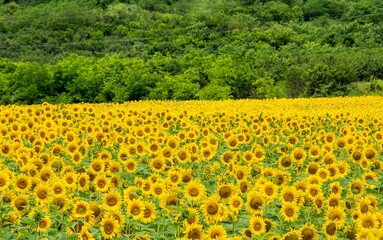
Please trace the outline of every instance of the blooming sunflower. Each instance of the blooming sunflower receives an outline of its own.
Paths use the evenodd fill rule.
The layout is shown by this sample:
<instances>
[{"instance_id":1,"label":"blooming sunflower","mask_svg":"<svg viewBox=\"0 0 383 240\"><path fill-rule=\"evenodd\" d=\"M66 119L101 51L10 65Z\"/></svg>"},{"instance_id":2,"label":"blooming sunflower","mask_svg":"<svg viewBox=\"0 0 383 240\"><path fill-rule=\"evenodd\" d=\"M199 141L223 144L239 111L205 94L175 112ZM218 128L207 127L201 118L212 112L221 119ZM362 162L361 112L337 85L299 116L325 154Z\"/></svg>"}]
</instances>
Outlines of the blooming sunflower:
<instances>
[{"instance_id":1,"label":"blooming sunflower","mask_svg":"<svg viewBox=\"0 0 383 240\"><path fill-rule=\"evenodd\" d=\"M101 223L101 227L102 236L106 239L110 239L112 238L120 232L119 227L118 221L116 220L111 216L110 217L104 218L102 219Z\"/></svg>"},{"instance_id":2,"label":"blooming sunflower","mask_svg":"<svg viewBox=\"0 0 383 240\"><path fill-rule=\"evenodd\" d=\"M113 190L103 194L103 207L108 210L117 210L121 208L122 201L122 197L121 194Z\"/></svg>"},{"instance_id":3,"label":"blooming sunflower","mask_svg":"<svg viewBox=\"0 0 383 240\"><path fill-rule=\"evenodd\" d=\"M145 223L149 223L153 221L156 217L156 213L155 206L153 202L144 202L144 213L142 218L141 219L142 222Z\"/></svg>"},{"instance_id":4,"label":"blooming sunflower","mask_svg":"<svg viewBox=\"0 0 383 240\"><path fill-rule=\"evenodd\" d=\"M16 191L24 193L29 191L32 185L30 177L26 175L22 174L20 174L15 180L14 186ZM0 178L1 180L1 176Z\"/></svg>"},{"instance_id":5,"label":"blooming sunflower","mask_svg":"<svg viewBox=\"0 0 383 240\"><path fill-rule=\"evenodd\" d=\"M207 240L208 239L226 239L227 235L227 233L225 229L222 225L214 224L209 227L206 233Z\"/></svg>"},{"instance_id":6,"label":"blooming sunflower","mask_svg":"<svg viewBox=\"0 0 383 240\"><path fill-rule=\"evenodd\" d=\"M285 220L290 222L294 221L298 218L299 208L297 205L297 204L290 202L285 202L282 204L281 213L282 215Z\"/></svg>"},{"instance_id":7,"label":"blooming sunflower","mask_svg":"<svg viewBox=\"0 0 383 240\"><path fill-rule=\"evenodd\" d=\"M219 222L225 218L226 211L225 206L221 203L220 203L218 198L214 196L205 200L201 206L201 210L205 219L205 222L209 224L210 223L215 223Z\"/></svg>"},{"instance_id":8,"label":"blooming sunflower","mask_svg":"<svg viewBox=\"0 0 383 240\"><path fill-rule=\"evenodd\" d=\"M306 224L300 228L302 240L317 240L319 239L319 235L317 230L313 224L307 225L309 224Z\"/></svg>"},{"instance_id":9,"label":"blooming sunflower","mask_svg":"<svg viewBox=\"0 0 383 240\"><path fill-rule=\"evenodd\" d=\"M51 220L50 215L46 215L38 221L38 226L37 231L40 232L46 232L48 230L52 223Z\"/></svg>"},{"instance_id":10,"label":"blooming sunflower","mask_svg":"<svg viewBox=\"0 0 383 240\"><path fill-rule=\"evenodd\" d=\"M281 170L286 170L290 168L291 167L293 163L291 157L285 153L281 155L278 160L278 164L279 168L283 169Z\"/></svg>"},{"instance_id":11,"label":"blooming sunflower","mask_svg":"<svg viewBox=\"0 0 383 240\"><path fill-rule=\"evenodd\" d=\"M299 147L298 147L294 149L291 154L294 161L298 162L299 163L303 163L306 158L307 154L304 149L303 149Z\"/></svg>"},{"instance_id":12,"label":"blooming sunflower","mask_svg":"<svg viewBox=\"0 0 383 240\"><path fill-rule=\"evenodd\" d=\"M77 200L79 201L75 201L73 206L72 213L74 218L84 218L91 215L92 212L89 203L83 200Z\"/></svg>"},{"instance_id":13,"label":"blooming sunflower","mask_svg":"<svg viewBox=\"0 0 383 240\"><path fill-rule=\"evenodd\" d=\"M275 184L269 181L267 181L267 182L263 184L262 189L262 194L265 198L266 202L272 202L278 195L278 186Z\"/></svg>"},{"instance_id":14,"label":"blooming sunflower","mask_svg":"<svg viewBox=\"0 0 383 240\"><path fill-rule=\"evenodd\" d=\"M223 201L227 202L230 197L238 193L238 187L232 183L226 182L224 183L218 183L218 186L216 192L217 196L219 196Z\"/></svg>"},{"instance_id":15,"label":"blooming sunflower","mask_svg":"<svg viewBox=\"0 0 383 240\"><path fill-rule=\"evenodd\" d=\"M164 171L166 166L164 159L160 157L155 157L150 160L150 166L152 171L158 173L160 173Z\"/></svg>"},{"instance_id":16,"label":"blooming sunflower","mask_svg":"<svg viewBox=\"0 0 383 240\"><path fill-rule=\"evenodd\" d=\"M350 192L355 195L359 195L359 196L363 194L364 193L365 185L364 181L363 181L359 179L354 179L354 180L350 182L349 187Z\"/></svg>"},{"instance_id":17,"label":"blooming sunflower","mask_svg":"<svg viewBox=\"0 0 383 240\"><path fill-rule=\"evenodd\" d=\"M250 224L249 228L252 234L257 235L257 236L261 235L266 232L266 224L263 218L258 216L252 216L250 220Z\"/></svg>"},{"instance_id":18,"label":"blooming sunflower","mask_svg":"<svg viewBox=\"0 0 383 240\"><path fill-rule=\"evenodd\" d=\"M361 228L365 228L370 229L377 228L379 223L377 220L376 215L374 213L368 212L370 213L363 214L359 217L357 222L359 227Z\"/></svg>"},{"instance_id":19,"label":"blooming sunflower","mask_svg":"<svg viewBox=\"0 0 383 240\"><path fill-rule=\"evenodd\" d=\"M11 182L11 180L8 173L7 172L3 170L4 171L0 171L0 190L3 191L7 189Z\"/></svg>"},{"instance_id":20,"label":"blooming sunflower","mask_svg":"<svg viewBox=\"0 0 383 240\"><path fill-rule=\"evenodd\" d=\"M163 183L159 182L154 182L156 183L153 183L151 188L151 192L155 197L159 198L164 194L166 193L165 186Z\"/></svg>"},{"instance_id":21,"label":"blooming sunflower","mask_svg":"<svg viewBox=\"0 0 383 240\"><path fill-rule=\"evenodd\" d=\"M243 205L243 200L240 196L236 194L237 195L233 195L229 200L229 206L230 210L234 212L235 213L239 213Z\"/></svg>"},{"instance_id":22,"label":"blooming sunflower","mask_svg":"<svg viewBox=\"0 0 383 240\"><path fill-rule=\"evenodd\" d=\"M77 188L81 191L83 192L89 189L90 178L88 174L86 173L81 173L78 175L77 182Z\"/></svg>"},{"instance_id":23,"label":"blooming sunflower","mask_svg":"<svg viewBox=\"0 0 383 240\"><path fill-rule=\"evenodd\" d=\"M111 186L111 182L110 178L106 177L106 175L102 174L101 175L97 175L93 181L95 188L96 191L102 193L107 192L110 186Z\"/></svg>"},{"instance_id":24,"label":"blooming sunflower","mask_svg":"<svg viewBox=\"0 0 383 240\"><path fill-rule=\"evenodd\" d=\"M125 168L128 173L135 173L137 169L137 162L133 159L127 159L124 163Z\"/></svg>"},{"instance_id":25,"label":"blooming sunflower","mask_svg":"<svg viewBox=\"0 0 383 240\"><path fill-rule=\"evenodd\" d=\"M186 199L190 200L191 201L199 202L205 198L206 196L206 189L204 185L197 180L190 180L192 181L188 182L184 190L185 195Z\"/></svg>"},{"instance_id":26,"label":"blooming sunflower","mask_svg":"<svg viewBox=\"0 0 383 240\"><path fill-rule=\"evenodd\" d=\"M330 240L334 240L337 239L337 231L338 229L336 223L332 221L327 221L329 222L325 222L322 227L322 231L326 237L326 238Z\"/></svg>"},{"instance_id":27,"label":"blooming sunflower","mask_svg":"<svg viewBox=\"0 0 383 240\"><path fill-rule=\"evenodd\" d=\"M15 210L19 213L23 213L26 212L29 205L29 199L27 195L25 194L21 194L16 196L15 196L10 200L12 201L11 204Z\"/></svg>"},{"instance_id":28,"label":"blooming sunflower","mask_svg":"<svg viewBox=\"0 0 383 240\"><path fill-rule=\"evenodd\" d=\"M128 215L133 217L134 220L142 220L144 216L145 205L144 204L141 200L137 199L133 199L132 201L128 201L127 211Z\"/></svg>"},{"instance_id":29,"label":"blooming sunflower","mask_svg":"<svg viewBox=\"0 0 383 240\"><path fill-rule=\"evenodd\" d=\"M39 203L44 204L50 202L51 198L51 197L49 193L50 192L50 188L48 184L43 182L41 182L34 188L35 200Z\"/></svg>"},{"instance_id":30,"label":"blooming sunflower","mask_svg":"<svg viewBox=\"0 0 383 240\"><path fill-rule=\"evenodd\" d=\"M261 207L265 205L265 200L263 196L264 195L262 195L256 191L252 191L248 193L246 204L246 208L250 214L261 215L263 211L262 211Z\"/></svg>"},{"instance_id":31,"label":"blooming sunflower","mask_svg":"<svg viewBox=\"0 0 383 240\"><path fill-rule=\"evenodd\" d=\"M187 215L185 216L186 218L183 222L185 225L186 226L198 223L200 219L198 210L195 208L187 207Z\"/></svg>"},{"instance_id":32,"label":"blooming sunflower","mask_svg":"<svg viewBox=\"0 0 383 240\"><path fill-rule=\"evenodd\" d=\"M300 229L294 229L290 231L282 236L282 239L286 240L289 239L294 239L301 240L302 238L302 233Z\"/></svg>"},{"instance_id":33,"label":"blooming sunflower","mask_svg":"<svg viewBox=\"0 0 383 240\"><path fill-rule=\"evenodd\" d=\"M298 191L295 187L291 186L287 186L283 187L280 194L280 198L282 202L288 202L297 203L298 198L300 195Z\"/></svg>"},{"instance_id":34,"label":"blooming sunflower","mask_svg":"<svg viewBox=\"0 0 383 240\"><path fill-rule=\"evenodd\" d=\"M188 225L185 230L184 232L186 236L186 239L192 239L190 240L201 239L205 239L205 236L203 232L203 228L202 225L195 223L194 224Z\"/></svg>"},{"instance_id":35,"label":"blooming sunflower","mask_svg":"<svg viewBox=\"0 0 383 240\"><path fill-rule=\"evenodd\" d=\"M327 220L325 221L337 223L336 224L337 228L341 228L343 227L345 223L346 217L345 211L340 207L331 207L327 210L325 218Z\"/></svg>"}]
</instances>

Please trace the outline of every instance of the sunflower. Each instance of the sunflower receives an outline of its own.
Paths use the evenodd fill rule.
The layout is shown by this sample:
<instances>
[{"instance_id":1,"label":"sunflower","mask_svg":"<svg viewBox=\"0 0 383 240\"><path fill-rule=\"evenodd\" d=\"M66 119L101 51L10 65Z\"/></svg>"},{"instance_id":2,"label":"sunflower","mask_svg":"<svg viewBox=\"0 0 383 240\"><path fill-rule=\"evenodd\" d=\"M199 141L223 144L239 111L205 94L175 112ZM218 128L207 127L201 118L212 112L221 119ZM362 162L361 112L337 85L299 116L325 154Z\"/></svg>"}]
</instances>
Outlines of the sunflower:
<instances>
[{"instance_id":1,"label":"sunflower","mask_svg":"<svg viewBox=\"0 0 383 240\"><path fill-rule=\"evenodd\" d=\"M317 146L314 145L310 147L308 151L309 156L310 158L315 160L321 157L321 148Z\"/></svg>"},{"instance_id":2,"label":"sunflower","mask_svg":"<svg viewBox=\"0 0 383 240\"><path fill-rule=\"evenodd\" d=\"M122 200L122 196L117 192L113 190L108 192L103 195L103 207L108 210L117 210L121 208Z\"/></svg>"},{"instance_id":3,"label":"sunflower","mask_svg":"<svg viewBox=\"0 0 383 240\"><path fill-rule=\"evenodd\" d=\"M83 158L83 157L80 151L78 150L76 150L70 154L71 159L74 164L74 165L78 166L82 164Z\"/></svg>"},{"instance_id":4,"label":"sunflower","mask_svg":"<svg viewBox=\"0 0 383 240\"><path fill-rule=\"evenodd\" d=\"M234 136L231 136L227 139L225 140L226 142L227 147L232 150L238 149L237 148L239 144L239 142L236 136L237 135L232 135Z\"/></svg>"},{"instance_id":5,"label":"sunflower","mask_svg":"<svg viewBox=\"0 0 383 240\"><path fill-rule=\"evenodd\" d=\"M90 178L88 174L86 173L81 173L78 175L77 182L77 188L81 191L85 191L89 189Z\"/></svg>"},{"instance_id":6,"label":"sunflower","mask_svg":"<svg viewBox=\"0 0 383 240\"><path fill-rule=\"evenodd\" d=\"M341 207L331 207L327 210L325 218L327 222L335 222L337 226L337 228L340 228L344 226L346 218L346 215L344 211Z\"/></svg>"},{"instance_id":7,"label":"sunflower","mask_svg":"<svg viewBox=\"0 0 383 240\"><path fill-rule=\"evenodd\" d=\"M326 201L327 201L327 206L330 208L338 207L342 207L343 205L343 200L342 202L341 197L342 196L338 195L331 194Z\"/></svg>"},{"instance_id":8,"label":"sunflower","mask_svg":"<svg viewBox=\"0 0 383 240\"><path fill-rule=\"evenodd\" d=\"M278 164L279 168L283 169L281 170L286 170L290 168L292 165L292 159L286 154L284 154L280 156L278 160Z\"/></svg>"},{"instance_id":9,"label":"sunflower","mask_svg":"<svg viewBox=\"0 0 383 240\"><path fill-rule=\"evenodd\" d=\"M261 215L262 213L263 212L261 207L265 205L265 200L263 196L264 195L262 195L256 191L252 191L248 193L246 204L246 208L250 214L255 215Z\"/></svg>"},{"instance_id":10,"label":"sunflower","mask_svg":"<svg viewBox=\"0 0 383 240\"><path fill-rule=\"evenodd\" d=\"M74 218L85 218L91 215L92 213L91 208L88 202L87 202L83 200L77 200L79 201L75 201L73 206L72 213Z\"/></svg>"},{"instance_id":11,"label":"sunflower","mask_svg":"<svg viewBox=\"0 0 383 240\"><path fill-rule=\"evenodd\" d=\"M332 240L338 239L337 238L337 229L338 231L337 224L335 222L331 221L328 221L324 223L322 227L322 230L327 239Z\"/></svg>"},{"instance_id":12,"label":"sunflower","mask_svg":"<svg viewBox=\"0 0 383 240\"><path fill-rule=\"evenodd\" d=\"M4 156L9 156L13 151L13 149L11 145L10 145L5 142L1 142L1 146L0 153Z\"/></svg>"},{"instance_id":13,"label":"sunflower","mask_svg":"<svg viewBox=\"0 0 383 240\"><path fill-rule=\"evenodd\" d=\"M125 161L124 164L125 168L128 173L135 173L137 169L137 162L133 159L129 159Z\"/></svg>"},{"instance_id":14,"label":"sunflower","mask_svg":"<svg viewBox=\"0 0 383 240\"><path fill-rule=\"evenodd\" d=\"M191 159L191 155L189 151L185 148L181 148L183 149L179 149L176 154L176 159L181 163L185 163L190 161Z\"/></svg>"},{"instance_id":15,"label":"sunflower","mask_svg":"<svg viewBox=\"0 0 383 240\"><path fill-rule=\"evenodd\" d=\"M252 233L250 229L248 228L243 228L242 231L242 238L240 239L244 239L248 240L252 239Z\"/></svg>"},{"instance_id":16,"label":"sunflower","mask_svg":"<svg viewBox=\"0 0 383 240\"><path fill-rule=\"evenodd\" d=\"M317 240L319 239L319 235L317 230L313 224L307 225L309 224L306 224L300 228L302 239L303 240Z\"/></svg>"},{"instance_id":17,"label":"sunflower","mask_svg":"<svg viewBox=\"0 0 383 240\"><path fill-rule=\"evenodd\" d=\"M318 176L319 176L321 181L323 182L327 181L330 175L329 171L327 169L321 168L320 168L316 174Z\"/></svg>"},{"instance_id":18,"label":"sunflower","mask_svg":"<svg viewBox=\"0 0 383 240\"><path fill-rule=\"evenodd\" d=\"M216 193L221 199L222 200L226 202L230 197L238 193L238 188L232 183L224 182L226 183L218 183L218 187L217 188Z\"/></svg>"},{"instance_id":19,"label":"sunflower","mask_svg":"<svg viewBox=\"0 0 383 240\"><path fill-rule=\"evenodd\" d=\"M371 231L371 229L365 228L360 228L356 234L356 239L360 240L364 239L368 240L375 239L380 239L375 236L374 231Z\"/></svg>"},{"instance_id":20,"label":"sunflower","mask_svg":"<svg viewBox=\"0 0 383 240\"><path fill-rule=\"evenodd\" d=\"M177 185L181 183L182 182L182 178L181 174L178 170L172 169L170 171L169 169L167 176L168 176L167 181L169 183L172 185Z\"/></svg>"},{"instance_id":21,"label":"sunflower","mask_svg":"<svg viewBox=\"0 0 383 240\"><path fill-rule=\"evenodd\" d=\"M15 179L14 187L15 186L16 191L24 193L29 191L31 189L32 183L30 177L26 175L22 174Z\"/></svg>"},{"instance_id":22,"label":"sunflower","mask_svg":"<svg viewBox=\"0 0 383 240\"><path fill-rule=\"evenodd\" d=\"M308 185L308 186L313 185L322 186L323 182L322 184L322 179L317 175L309 175L306 179L306 181Z\"/></svg>"},{"instance_id":23,"label":"sunflower","mask_svg":"<svg viewBox=\"0 0 383 240\"><path fill-rule=\"evenodd\" d=\"M4 171L0 171L0 190L3 191L7 189L11 182L11 180L8 173L7 172L3 170Z\"/></svg>"},{"instance_id":24,"label":"sunflower","mask_svg":"<svg viewBox=\"0 0 383 240\"><path fill-rule=\"evenodd\" d=\"M48 184L41 182L34 188L35 200L39 203L44 204L50 202L51 198L50 193L49 195L50 189L50 188Z\"/></svg>"},{"instance_id":25,"label":"sunflower","mask_svg":"<svg viewBox=\"0 0 383 240\"><path fill-rule=\"evenodd\" d=\"M110 161L108 164L107 168L107 172L110 174L112 174L122 172L122 168L120 163L117 161Z\"/></svg>"},{"instance_id":26,"label":"sunflower","mask_svg":"<svg viewBox=\"0 0 383 240\"><path fill-rule=\"evenodd\" d=\"M118 221L116 220L111 216L102 219L101 223L101 227L102 236L106 239L110 239L112 238L120 232L119 227Z\"/></svg>"},{"instance_id":27,"label":"sunflower","mask_svg":"<svg viewBox=\"0 0 383 240\"><path fill-rule=\"evenodd\" d=\"M339 171L339 178L342 177L344 177L349 173L350 167L348 163L344 161L339 161L336 163Z\"/></svg>"},{"instance_id":28,"label":"sunflower","mask_svg":"<svg viewBox=\"0 0 383 240\"><path fill-rule=\"evenodd\" d=\"M299 147L294 149L291 155L292 155L293 160L299 163L303 163L306 158L307 154L302 148Z\"/></svg>"},{"instance_id":29,"label":"sunflower","mask_svg":"<svg viewBox=\"0 0 383 240\"><path fill-rule=\"evenodd\" d=\"M93 159L91 163L88 168L89 172L95 175L96 175L100 174L104 172L105 165L103 161L100 159Z\"/></svg>"},{"instance_id":30,"label":"sunflower","mask_svg":"<svg viewBox=\"0 0 383 240\"><path fill-rule=\"evenodd\" d=\"M166 147L162 149L161 152L161 156L167 159L171 159L172 158L174 153L173 154L173 149L170 148L170 147Z\"/></svg>"},{"instance_id":31,"label":"sunflower","mask_svg":"<svg viewBox=\"0 0 383 240\"><path fill-rule=\"evenodd\" d=\"M290 202L285 202L282 204L281 213L282 215L285 220L291 222L296 220L298 216L299 210L299 206L298 208L297 204Z\"/></svg>"},{"instance_id":32,"label":"sunflower","mask_svg":"<svg viewBox=\"0 0 383 240\"><path fill-rule=\"evenodd\" d=\"M311 185L307 186L306 192L307 192L309 197L313 198L317 197L320 193L322 193L320 185L314 184L309 184Z\"/></svg>"},{"instance_id":33,"label":"sunflower","mask_svg":"<svg viewBox=\"0 0 383 240\"><path fill-rule=\"evenodd\" d=\"M228 166L235 161L235 159L234 155L232 151L227 151L223 153L220 158L221 162L227 166Z\"/></svg>"},{"instance_id":34,"label":"sunflower","mask_svg":"<svg viewBox=\"0 0 383 240\"><path fill-rule=\"evenodd\" d=\"M151 192L155 197L159 198L166 192L164 184L159 182L155 182L157 183L153 183L151 187Z\"/></svg>"},{"instance_id":35,"label":"sunflower","mask_svg":"<svg viewBox=\"0 0 383 240\"><path fill-rule=\"evenodd\" d=\"M235 213L239 213L243 205L243 199L238 195L236 194L232 196L229 200L229 206L230 210L231 210Z\"/></svg>"},{"instance_id":36,"label":"sunflower","mask_svg":"<svg viewBox=\"0 0 383 240\"><path fill-rule=\"evenodd\" d=\"M288 202L297 203L297 201L300 195L298 191L295 187L291 186L285 186L287 187L283 187L280 194L280 198L282 202Z\"/></svg>"},{"instance_id":37,"label":"sunflower","mask_svg":"<svg viewBox=\"0 0 383 240\"><path fill-rule=\"evenodd\" d=\"M155 157L150 160L150 165L151 169L153 172L157 172L160 173L164 171L166 166L165 161L164 162L163 158L159 157Z\"/></svg>"},{"instance_id":38,"label":"sunflower","mask_svg":"<svg viewBox=\"0 0 383 240\"><path fill-rule=\"evenodd\" d=\"M40 232L46 232L49 228L50 227L52 222L51 223L51 219L49 215L46 215L38 221L38 226L37 231Z\"/></svg>"},{"instance_id":39,"label":"sunflower","mask_svg":"<svg viewBox=\"0 0 383 240\"><path fill-rule=\"evenodd\" d=\"M209 227L206 233L207 240L208 239L222 239L222 240L227 238L227 233L224 227L220 225L214 224Z\"/></svg>"},{"instance_id":40,"label":"sunflower","mask_svg":"<svg viewBox=\"0 0 383 240\"><path fill-rule=\"evenodd\" d=\"M225 217L226 211L225 206L221 203L220 203L218 198L213 196L205 200L201 206L201 210L205 219L206 224L214 223L222 221Z\"/></svg>"},{"instance_id":41,"label":"sunflower","mask_svg":"<svg viewBox=\"0 0 383 240\"><path fill-rule=\"evenodd\" d=\"M54 197L51 201L51 206L56 207L57 210L63 212L68 208L71 203L71 200L64 199L66 198L64 197Z\"/></svg>"},{"instance_id":42,"label":"sunflower","mask_svg":"<svg viewBox=\"0 0 383 240\"><path fill-rule=\"evenodd\" d=\"M62 180L58 179L54 181L53 182L51 185L51 192L53 196L58 198L60 197L64 197L66 194L66 186L64 182Z\"/></svg>"},{"instance_id":43,"label":"sunflower","mask_svg":"<svg viewBox=\"0 0 383 240\"><path fill-rule=\"evenodd\" d=\"M252 234L257 235L257 236L261 235L266 232L266 224L263 218L258 216L252 216L250 220L250 224L249 228Z\"/></svg>"},{"instance_id":44,"label":"sunflower","mask_svg":"<svg viewBox=\"0 0 383 240\"><path fill-rule=\"evenodd\" d=\"M20 195L15 196L10 200L12 201L11 204L15 210L19 213L23 213L26 212L29 206L29 198L28 196L24 194L20 194Z\"/></svg>"},{"instance_id":45,"label":"sunflower","mask_svg":"<svg viewBox=\"0 0 383 240\"><path fill-rule=\"evenodd\" d=\"M111 181L109 177L108 179L105 175L101 174L102 175L97 175L93 181L95 188L96 191L99 192L104 193L102 192L107 192L110 186L111 186Z\"/></svg>"},{"instance_id":46,"label":"sunflower","mask_svg":"<svg viewBox=\"0 0 383 240\"><path fill-rule=\"evenodd\" d=\"M358 218L358 226L361 228L377 228L379 223L375 214L370 212L369 213L363 214Z\"/></svg>"},{"instance_id":47,"label":"sunflower","mask_svg":"<svg viewBox=\"0 0 383 240\"><path fill-rule=\"evenodd\" d=\"M266 200L266 202L271 202L277 198L278 194L278 187L277 185L269 181L264 184L263 183L262 189L262 193L264 196Z\"/></svg>"},{"instance_id":48,"label":"sunflower","mask_svg":"<svg viewBox=\"0 0 383 240\"><path fill-rule=\"evenodd\" d=\"M188 182L184 190L185 195L186 199L187 199L191 201L199 202L205 198L206 196L206 187L197 180L190 180L192 181Z\"/></svg>"},{"instance_id":49,"label":"sunflower","mask_svg":"<svg viewBox=\"0 0 383 240\"><path fill-rule=\"evenodd\" d=\"M152 202L144 202L144 213L142 218L141 219L142 222L145 223L149 223L153 221L156 217L156 213L155 206Z\"/></svg>"},{"instance_id":50,"label":"sunflower","mask_svg":"<svg viewBox=\"0 0 383 240\"><path fill-rule=\"evenodd\" d=\"M144 203L140 200L136 199L131 200L133 201L128 201L127 211L128 215L133 217L134 220L142 220L144 216L144 211L145 207Z\"/></svg>"},{"instance_id":51,"label":"sunflower","mask_svg":"<svg viewBox=\"0 0 383 240\"><path fill-rule=\"evenodd\" d=\"M188 225L187 226L184 232L186 236L186 239L192 239L190 240L201 239L205 239L205 236L203 232L203 226L199 224L195 223L194 224Z\"/></svg>"},{"instance_id":52,"label":"sunflower","mask_svg":"<svg viewBox=\"0 0 383 240\"><path fill-rule=\"evenodd\" d=\"M313 162L307 167L306 172L307 174L311 175L315 175L318 171L320 166L319 165L317 162Z\"/></svg>"},{"instance_id":53,"label":"sunflower","mask_svg":"<svg viewBox=\"0 0 383 240\"><path fill-rule=\"evenodd\" d=\"M257 147L253 148L254 157L254 161L257 162L259 162L265 159L266 157L265 150L261 147Z\"/></svg>"},{"instance_id":54,"label":"sunflower","mask_svg":"<svg viewBox=\"0 0 383 240\"><path fill-rule=\"evenodd\" d=\"M294 230L289 230L291 231L287 233L282 236L282 239L287 240L294 239L301 240L302 238L302 233L300 229L292 229Z\"/></svg>"},{"instance_id":55,"label":"sunflower","mask_svg":"<svg viewBox=\"0 0 383 240\"><path fill-rule=\"evenodd\" d=\"M92 234L89 230L88 222L87 224L85 221L84 225L81 230L78 234L79 239L82 240L93 240L95 239Z\"/></svg>"},{"instance_id":56,"label":"sunflower","mask_svg":"<svg viewBox=\"0 0 383 240\"><path fill-rule=\"evenodd\" d=\"M364 181L363 181L359 179L354 179L354 180L350 182L349 187L350 192L355 195L363 195L365 187L365 185Z\"/></svg>"},{"instance_id":57,"label":"sunflower","mask_svg":"<svg viewBox=\"0 0 383 240\"><path fill-rule=\"evenodd\" d=\"M183 222L185 225L186 226L198 223L200 219L198 210L195 208L188 207L186 208L187 212L186 213L185 220L183 220Z\"/></svg>"},{"instance_id":58,"label":"sunflower","mask_svg":"<svg viewBox=\"0 0 383 240\"><path fill-rule=\"evenodd\" d=\"M369 160L370 161L372 161L376 159L377 155L378 155L376 150L371 146L370 146L363 151L365 158Z\"/></svg>"},{"instance_id":59,"label":"sunflower","mask_svg":"<svg viewBox=\"0 0 383 240\"><path fill-rule=\"evenodd\" d=\"M356 149L352 149L352 153L351 156L354 163L359 163L363 158L364 160L364 156L363 154L360 150Z\"/></svg>"}]
</instances>

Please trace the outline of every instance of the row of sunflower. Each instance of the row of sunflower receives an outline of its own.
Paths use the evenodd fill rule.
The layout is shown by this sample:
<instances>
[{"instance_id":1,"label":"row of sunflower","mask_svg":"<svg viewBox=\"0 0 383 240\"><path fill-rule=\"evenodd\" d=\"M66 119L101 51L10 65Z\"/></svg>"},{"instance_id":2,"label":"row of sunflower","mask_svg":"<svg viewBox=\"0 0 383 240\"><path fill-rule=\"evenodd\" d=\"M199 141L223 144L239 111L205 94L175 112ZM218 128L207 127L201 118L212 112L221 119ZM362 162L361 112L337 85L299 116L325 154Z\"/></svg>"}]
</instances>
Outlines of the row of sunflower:
<instances>
[{"instance_id":1,"label":"row of sunflower","mask_svg":"<svg viewBox=\"0 0 383 240\"><path fill-rule=\"evenodd\" d=\"M102 239L318 239L383 239L382 182L382 158L383 138L382 99L377 97L360 98L306 99L260 101L254 100L208 102L134 102L123 104L85 104L63 105L3 106L0 110L0 234L4 239Z\"/></svg>"}]
</instances>

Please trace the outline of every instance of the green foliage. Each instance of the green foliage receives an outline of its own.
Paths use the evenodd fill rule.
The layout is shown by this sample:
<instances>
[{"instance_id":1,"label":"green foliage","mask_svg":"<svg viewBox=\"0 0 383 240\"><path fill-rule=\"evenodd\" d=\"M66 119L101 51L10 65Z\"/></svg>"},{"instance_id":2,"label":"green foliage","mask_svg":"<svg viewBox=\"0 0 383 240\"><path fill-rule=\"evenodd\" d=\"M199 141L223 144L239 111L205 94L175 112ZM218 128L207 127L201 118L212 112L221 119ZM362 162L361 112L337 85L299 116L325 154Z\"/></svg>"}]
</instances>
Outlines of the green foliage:
<instances>
[{"instance_id":1,"label":"green foliage","mask_svg":"<svg viewBox=\"0 0 383 240\"><path fill-rule=\"evenodd\" d=\"M355 94L352 82L369 82L370 78L383 79L383 42L382 38L383 2L378 0L305 0L245 1L241 0L219 1L196 0L192 1L168 0L155 1L119 0L87 0L81 1L17 0L19 1L0 1L0 92L2 96L0 103L38 103L44 101L59 103L82 102L119 102L144 99L212 99L235 98L306 97ZM379 91L371 88L371 94Z\"/></svg>"}]
</instances>

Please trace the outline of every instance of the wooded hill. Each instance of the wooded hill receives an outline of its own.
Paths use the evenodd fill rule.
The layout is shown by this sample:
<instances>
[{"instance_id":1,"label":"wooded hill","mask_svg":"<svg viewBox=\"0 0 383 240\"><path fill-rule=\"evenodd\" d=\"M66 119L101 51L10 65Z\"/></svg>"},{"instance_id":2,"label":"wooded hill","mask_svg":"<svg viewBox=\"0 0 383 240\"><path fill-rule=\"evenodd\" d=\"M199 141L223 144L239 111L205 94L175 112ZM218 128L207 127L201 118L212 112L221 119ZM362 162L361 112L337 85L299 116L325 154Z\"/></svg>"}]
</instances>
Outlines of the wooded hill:
<instances>
[{"instance_id":1,"label":"wooded hill","mask_svg":"<svg viewBox=\"0 0 383 240\"><path fill-rule=\"evenodd\" d=\"M174 99L178 100L203 99L341 96L363 94L358 86L365 83L367 94L382 94L380 80L383 76L383 1L379 0L155 0L77 0L24 0L14 1L0 0L0 104L14 103L29 104L47 101L55 103L90 102L121 102L131 100L156 99Z\"/></svg>"}]
</instances>

